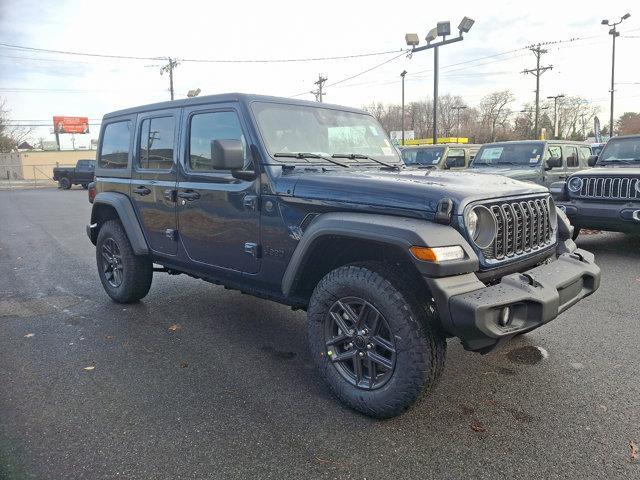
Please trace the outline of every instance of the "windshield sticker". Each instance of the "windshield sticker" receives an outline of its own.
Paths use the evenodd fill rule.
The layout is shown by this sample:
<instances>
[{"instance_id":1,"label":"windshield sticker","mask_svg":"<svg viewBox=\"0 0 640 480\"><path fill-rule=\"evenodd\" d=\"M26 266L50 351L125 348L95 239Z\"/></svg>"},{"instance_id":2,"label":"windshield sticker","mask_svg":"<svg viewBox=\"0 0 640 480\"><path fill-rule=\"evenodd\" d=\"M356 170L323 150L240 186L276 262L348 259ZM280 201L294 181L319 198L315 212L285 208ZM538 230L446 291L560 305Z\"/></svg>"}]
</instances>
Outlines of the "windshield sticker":
<instances>
[{"instance_id":1,"label":"windshield sticker","mask_svg":"<svg viewBox=\"0 0 640 480\"><path fill-rule=\"evenodd\" d=\"M503 147L489 147L491 148L486 148L482 153L482 154L480 158L483 160L496 160L500 158L502 154L503 150Z\"/></svg>"},{"instance_id":2,"label":"windshield sticker","mask_svg":"<svg viewBox=\"0 0 640 480\"><path fill-rule=\"evenodd\" d=\"M440 158L438 155L432 162L432 164L436 164L439 163L440 159Z\"/></svg>"},{"instance_id":3,"label":"windshield sticker","mask_svg":"<svg viewBox=\"0 0 640 480\"><path fill-rule=\"evenodd\" d=\"M391 147L391 145L389 141L388 142L388 138L387 140L385 137L384 142L387 147Z\"/></svg>"},{"instance_id":4,"label":"windshield sticker","mask_svg":"<svg viewBox=\"0 0 640 480\"><path fill-rule=\"evenodd\" d=\"M392 150L392 148L388 147L381 147L382 152L384 156L391 156L393 155Z\"/></svg>"},{"instance_id":5,"label":"windshield sticker","mask_svg":"<svg viewBox=\"0 0 640 480\"><path fill-rule=\"evenodd\" d=\"M537 163L539 159L539 156L535 156L535 157L529 159L529 163L532 164Z\"/></svg>"},{"instance_id":6,"label":"windshield sticker","mask_svg":"<svg viewBox=\"0 0 640 480\"><path fill-rule=\"evenodd\" d=\"M372 135L377 136L379 135L379 133L377 129L374 125L369 125L369 128L372 134Z\"/></svg>"}]
</instances>

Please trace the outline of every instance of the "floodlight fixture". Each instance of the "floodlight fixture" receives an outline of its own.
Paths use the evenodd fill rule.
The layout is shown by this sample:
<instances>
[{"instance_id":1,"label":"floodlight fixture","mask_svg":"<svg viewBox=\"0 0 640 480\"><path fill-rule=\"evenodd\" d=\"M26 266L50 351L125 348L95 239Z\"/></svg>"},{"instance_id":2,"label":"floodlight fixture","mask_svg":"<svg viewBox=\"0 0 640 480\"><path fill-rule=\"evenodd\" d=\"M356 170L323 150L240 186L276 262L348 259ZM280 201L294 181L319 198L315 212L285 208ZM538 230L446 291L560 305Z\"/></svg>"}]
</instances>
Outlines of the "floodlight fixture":
<instances>
[{"instance_id":1,"label":"floodlight fixture","mask_svg":"<svg viewBox=\"0 0 640 480\"><path fill-rule=\"evenodd\" d=\"M609 25L609 20L607 19L603 19L601 22L602 25Z\"/></svg>"},{"instance_id":2,"label":"floodlight fixture","mask_svg":"<svg viewBox=\"0 0 640 480\"><path fill-rule=\"evenodd\" d=\"M418 34L414 33L407 33L405 36L405 40L407 45L413 47L417 46L418 45L420 41L419 40Z\"/></svg>"},{"instance_id":3,"label":"floodlight fixture","mask_svg":"<svg viewBox=\"0 0 640 480\"><path fill-rule=\"evenodd\" d=\"M437 25L437 35L440 36L447 36L451 34L451 28L450 23L449 21L446 21L442 22L438 22Z\"/></svg>"},{"instance_id":4,"label":"floodlight fixture","mask_svg":"<svg viewBox=\"0 0 640 480\"><path fill-rule=\"evenodd\" d=\"M428 43L432 42L434 40L438 37L438 34L437 27L433 27L428 33L425 39L427 42Z\"/></svg>"},{"instance_id":5,"label":"floodlight fixture","mask_svg":"<svg viewBox=\"0 0 640 480\"><path fill-rule=\"evenodd\" d=\"M475 22L474 20L470 18L465 16L461 21L458 27L458 29L460 33L468 33Z\"/></svg>"},{"instance_id":6,"label":"floodlight fixture","mask_svg":"<svg viewBox=\"0 0 640 480\"><path fill-rule=\"evenodd\" d=\"M622 20L626 20L627 19L631 16L630 13L626 13L622 18Z\"/></svg>"},{"instance_id":7,"label":"floodlight fixture","mask_svg":"<svg viewBox=\"0 0 640 480\"><path fill-rule=\"evenodd\" d=\"M201 89L199 88L196 89L188 90L187 97L192 98L197 96L201 93Z\"/></svg>"}]
</instances>

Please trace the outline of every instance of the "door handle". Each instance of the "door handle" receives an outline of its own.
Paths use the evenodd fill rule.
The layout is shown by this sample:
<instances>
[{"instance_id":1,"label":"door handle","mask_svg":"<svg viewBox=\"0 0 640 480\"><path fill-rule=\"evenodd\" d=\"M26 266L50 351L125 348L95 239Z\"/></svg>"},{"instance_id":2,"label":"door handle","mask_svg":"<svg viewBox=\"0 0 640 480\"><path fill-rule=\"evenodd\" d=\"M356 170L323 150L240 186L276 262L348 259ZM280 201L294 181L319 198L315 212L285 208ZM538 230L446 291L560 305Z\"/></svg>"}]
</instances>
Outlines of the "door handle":
<instances>
[{"instance_id":1,"label":"door handle","mask_svg":"<svg viewBox=\"0 0 640 480\"><path fill-rule=\"evenodd\" d=\"M151 193L151 190L148 188L144 186L140 186L140 187L135 188L134 187L133 192L142 196L143 196L147 195Z\"/></svg>"},{"instance_id":2,"label":"door handle","mask_svg":"<svg viewBox=\"0 0 640 480\"><path fill-rule=\"evenodd\" d=\"M177 197L183 199L190 201L192 201L196 200L200 198L200 194L196 191L188 190L189 191L178 192Z\"/></svg>"}]
</instances>

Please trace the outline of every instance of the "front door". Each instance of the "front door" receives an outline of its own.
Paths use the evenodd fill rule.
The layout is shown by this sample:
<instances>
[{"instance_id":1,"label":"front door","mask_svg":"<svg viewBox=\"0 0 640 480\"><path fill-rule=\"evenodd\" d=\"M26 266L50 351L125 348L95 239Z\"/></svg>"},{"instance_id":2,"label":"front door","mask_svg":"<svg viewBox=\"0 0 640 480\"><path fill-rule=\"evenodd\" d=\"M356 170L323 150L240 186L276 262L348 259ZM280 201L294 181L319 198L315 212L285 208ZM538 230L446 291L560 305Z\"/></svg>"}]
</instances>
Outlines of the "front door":
<instances>
[{"instance_id":1,"label":"front door","mask_svg":"<svg viewBox=\"0 0 640 480\"><path fill-rule=\"evenodd\" d=\"M245 169L254 169L253 162L248 148L247 131L237 110L237 104L219 104L214 108L207 106L192 107L184 111L183 133L184 145L182 150L185 154L181 164L177 193L179 238L188 258L203 265L250 273L257 273L260 265L259 232L259 180L247 181L234 178L230 171L221 167L219 160L215 158L213 146L215 140L230 139L241 139L245 154Z\"/></svg>"},{"instance_id":2,"label":"front door","mask_svg":"<svg viewBox=\"0 0 640 480\"><path fill-rule=\"evenodd\" d=\"M565 168L565 176L561 179L566 179L570 175L580 170L579 152L577 146L563 145L563 153Z\"/></svg>"},{"instance_id":3,"label":"front door","mask_svg":"<svg viewBox=\"0 0 640 480\"><path fill-rule=\"evenodd\" d=\"M177 252L176 213L175 192L177 177L177 161L180 109L168 109L138 116L131 182L131 198L149 246L154 253L174 256Z\"/></svg>"},{"instance_id":4,"label":"front door","mask_svg":"<svg viewBox=\"0 0 640 480\"><path fill-rule=\"evenodd\" d=\"M557 182L566 177L565 166L565 160L563 159L561 167L556 167L549 169L545 171L544 179L544 186L548 187L555 182ZM558 145L549 145L547 154L546 158L554 157L563 158L562 151L561 147ZM542 168L547 168L545 163Z\"/></svg>"}]
</instances>

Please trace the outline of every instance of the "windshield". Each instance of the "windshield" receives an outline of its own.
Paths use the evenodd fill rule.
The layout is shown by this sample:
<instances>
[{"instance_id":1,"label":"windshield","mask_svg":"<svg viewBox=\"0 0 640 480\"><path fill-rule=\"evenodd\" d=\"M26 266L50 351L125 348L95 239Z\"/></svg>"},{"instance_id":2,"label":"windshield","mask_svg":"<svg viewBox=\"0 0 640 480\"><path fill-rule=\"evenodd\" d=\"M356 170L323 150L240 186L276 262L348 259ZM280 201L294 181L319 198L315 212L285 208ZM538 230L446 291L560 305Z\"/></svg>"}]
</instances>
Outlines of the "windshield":
<instances>
[{"instance_id":1,"label":"windshield","mask_svg":"<svg viewBox=\"0 0 640 480\"><path fill-rule=\"evenodd\" d=\"M618 163L640 162L640 137L633 137L629 138L611 139L606 145L599 156L598 163Z\"/></svg>"},{"instance_id":2,"label":"windshield","mask_svg":"<svg viewBox=\"0 0 640 480\"><path fill-rule=\"evenodd\" d=\"M486 145L480 148L479 152L475 157L471 167L479 167L503 165L514 165L522 167L534 166L538 164L543 155L545 145L541 142L530 143L514 143Z\"/></svg>"},{"instance_id":3,"label":"windshield","mask_svg":"<svg viewBox=\"0 0 640 480\"><path fill-rule=\"evenodd\" d=\"M445 149L444 147L426 147L424 148L407 148L402 151L402 159L406 165L415 165L434 166L438 164L444 155Z\"/></svg>"},{"instance_id":4,"label":"windshield","mask_svg":"<svg viewBox=\"0 0 640 480\"><path fill-rule=\"evenodd\" d=\"M329 163L324 157L338 156L341 162L352 166L363 165L378 165L376 161L397 165L401 162L396 150L392 146L382 128L373 117L363 114L313 106L260 102L255 102L252 107L261 135L271 156L275 156L279 162L323 164ZM310 153L314 156L294 155L284 155Z\"/></svg>"}]
</instances>

